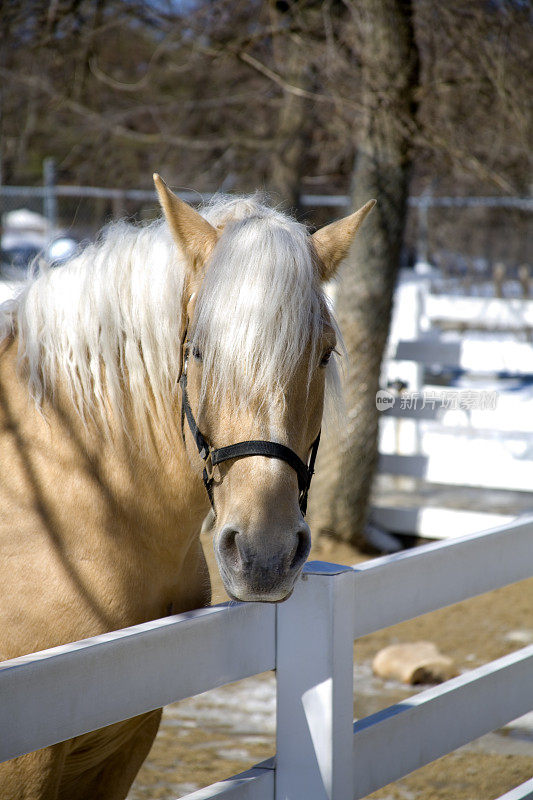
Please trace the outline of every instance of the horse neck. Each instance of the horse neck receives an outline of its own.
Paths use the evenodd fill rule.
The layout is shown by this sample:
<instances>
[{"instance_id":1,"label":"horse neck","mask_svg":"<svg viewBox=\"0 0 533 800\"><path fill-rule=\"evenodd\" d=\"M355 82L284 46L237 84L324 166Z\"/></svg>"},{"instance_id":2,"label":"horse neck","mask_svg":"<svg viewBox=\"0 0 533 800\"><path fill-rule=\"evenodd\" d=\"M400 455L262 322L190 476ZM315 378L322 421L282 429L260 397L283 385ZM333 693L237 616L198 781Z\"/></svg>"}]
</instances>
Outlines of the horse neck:
<instances>
[{"instance_id":1,"label":"horse neck","mask_svg":"<svg viewBox=\"0 0 533 800\"><path fill-rule=\"evenodd\" d=\"M40 411L28 396L28 380L17 372L17 343L0 344L0 551L7 555L0 562L0 657L6 658L140 622L174 611L185 611L208 603L208 583L198 535L209 505L200 479L192 470L181 445L155 453L143 449L119 431L112 438L81 420L63 387L57 387L53 403L48 400ZM39 595L39 613L16 611L22 621L15 631L6 628L4 611L9 617L11 606L4 598L20 595L20 587L27 584L29 575ZM40 617L47 625L34 623Z\"/></svg>"},{"instance_id":2,"label":"horse neck","mask_svg":"<svg viewBox=\"0 0 533 800\"><path fill-rule=\"evenodd\" d=\"M135 433L135 426L117 422L110 434L98 431L98 458L105 476L106 483L111 486L121 505L131 519L148 521L150 545L154 544L152 531L157 530L158 548L165 538L175 544L178 539L184 544L190 541L199 533L202 522L209 509L209 504L199 471L193 468L185 447L177 416L175 425L165 431L157 424L153 423L150 440L144 439L141 433ZM138 535L145 536L144 524L139 526ZM94 444L90 451L93 461L95 457Z\"/></svg>"},{"instance_id":3,"label":"horse neck","mask_svg":"<svg viewBox=\"0 0 533 800\"><path fill-rule=\"evenodd\" d=\"M174 544L190 542L198 533L209 506L200 474L192 467L184 446L177 413L174 430L165 435L157 425L152 426L152 441L143 443L134 432L135 426L127 421L112 420L107 431L98 423L82 420L71 399L67 388L60 383L52 388L49 400L45 400L42 410L37 409L28 398L27 380L17 372L17 340L13 339L4 349L1 360L0 381L5 404L4 413L10 416L9 425L16 431L28 465L39 460L39 451L47 451L49 466L39 481L52 494L64 495L62 481L70 481L71 475L62 474L62 464L69 465L79 473L78 482L84 485L83 495L97 516L103 514L125 521L123 527L145 541L146 547L160 549L166 538Z\"/></svg>"}]
</instances>

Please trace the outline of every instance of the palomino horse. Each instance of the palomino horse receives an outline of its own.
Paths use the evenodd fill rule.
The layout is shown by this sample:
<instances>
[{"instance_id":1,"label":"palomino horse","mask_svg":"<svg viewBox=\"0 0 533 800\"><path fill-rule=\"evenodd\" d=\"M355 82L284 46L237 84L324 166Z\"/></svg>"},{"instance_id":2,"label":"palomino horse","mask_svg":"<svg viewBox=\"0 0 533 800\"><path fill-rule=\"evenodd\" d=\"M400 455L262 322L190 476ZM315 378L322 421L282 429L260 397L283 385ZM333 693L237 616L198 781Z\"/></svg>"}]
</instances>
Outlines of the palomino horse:
<instances>
[{"instance_id":1,"label":"palomino horse","mask_svg":"<svg viewBox=\"0 0 533 800\"><path fill-rule=\"evenodd\" d=\"M334 371L335 326L320 285L332 277L372 204L310 236L303 225L251 198L217 199L200 214L173 195L159 177L154 177L166 220L139 229L120 223L63 266L39 272L12 305L2 311L0 352L0 538L0 659L5 659L209 604L210 584L199 533L212 499L215 514L214 543L218 565L229 595L245 601L279 601L288 597L308 555L311 534L303 516L309 477L307 461L320 432L326 374ZM124 799L156 735L161 711L156 711L0 764L1 800Z\"/></svg>"}]
</instances>

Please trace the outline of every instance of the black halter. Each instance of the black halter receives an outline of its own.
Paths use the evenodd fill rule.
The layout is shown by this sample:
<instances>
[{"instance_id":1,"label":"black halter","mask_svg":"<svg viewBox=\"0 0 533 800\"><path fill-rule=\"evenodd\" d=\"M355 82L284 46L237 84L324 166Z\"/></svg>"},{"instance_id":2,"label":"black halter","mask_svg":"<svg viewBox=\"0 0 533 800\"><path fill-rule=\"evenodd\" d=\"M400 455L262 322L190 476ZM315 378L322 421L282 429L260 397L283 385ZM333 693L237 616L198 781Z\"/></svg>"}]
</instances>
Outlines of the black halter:
<instances>
[{"instance_id":1,"label":"black halter","mask_svg":"<svg viewBox=\"0 0 533 800\"><path fill-rule=\"evenodd\" d=\"M301 512L305 516L307 505L308 493L314 469L320 438L320 432L311 445L309 463L305 463L294 451L282 444L265 440L252 440L214 449L198 428L189 403L187 389L187 376L188 344L184 342L183 366L179 382L182 394L181 426L184 439L184 418L186 418L197 447L199 453L205 464L203 471L203 480L211 505L214 511L213 491L214 475L213 471L215 466L227 460L257 455L283 460L297 472L299 492L299 504Z\"/></svg>"}]
</instances>

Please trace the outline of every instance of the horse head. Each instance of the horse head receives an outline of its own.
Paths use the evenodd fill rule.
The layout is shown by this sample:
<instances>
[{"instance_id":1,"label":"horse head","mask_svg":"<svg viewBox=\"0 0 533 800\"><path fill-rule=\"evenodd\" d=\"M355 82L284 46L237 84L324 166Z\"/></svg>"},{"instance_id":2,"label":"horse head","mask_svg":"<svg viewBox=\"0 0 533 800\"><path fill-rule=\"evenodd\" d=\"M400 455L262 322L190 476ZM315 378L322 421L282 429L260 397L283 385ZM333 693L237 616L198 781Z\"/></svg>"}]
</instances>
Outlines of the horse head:
<instances>
[{"instance_id":1,"label":"horse head","mask_svg":"<svg viewBox=\"0 0 533 800\"><path fill-rule=\"evenodd\" d=\"M232 207L230 201L201 215L174 195L158 175L153 176L167 223L185 264L186 274L182 311L181 416L183 441L191 466L204 481L214 512L214 547L220 573L229 596L239 600L276 602L289 597L311 549L311 534L304 517L308 487L320 432L327 374L333 374L338 331L322 287L332 279L374 200L350 216L309 235L304 226L266 206L247 208L245 200Z\"/></svg>"}]
</instances>

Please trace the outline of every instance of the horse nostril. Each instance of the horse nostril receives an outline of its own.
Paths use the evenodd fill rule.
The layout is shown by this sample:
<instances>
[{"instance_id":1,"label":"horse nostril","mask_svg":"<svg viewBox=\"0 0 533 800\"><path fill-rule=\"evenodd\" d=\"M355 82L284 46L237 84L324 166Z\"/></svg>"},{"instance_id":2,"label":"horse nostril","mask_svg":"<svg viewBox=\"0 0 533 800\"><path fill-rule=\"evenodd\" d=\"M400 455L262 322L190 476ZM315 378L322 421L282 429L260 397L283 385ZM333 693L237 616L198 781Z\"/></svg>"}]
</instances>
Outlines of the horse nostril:
<instances>
[{"instance_id":1,"label":"horse nostril","mask_svg":"<svg viewBox=\"0 0 533 800\"><path fill-rule=\"evenodd\" d=\"M236 540L239 534L238 530L229 526L225 526L220 532L217 544L219 552L226 562L228 562L236 566L240 564L241 560L241 554Z\"/></svg>"},{"instance_id":2,"label":"horse nostril","mask_svg":"<svg viewBox=\"0 0 533 800\"><path fill-rule=\"evenodd\" d=\"M290 570L298 568L305 562L309 554L311 547L311 537L309 529L306 525L305 527L298 531L297 536L298 541L295 550L290 566Z\"/></svg>"}]
</instances>

